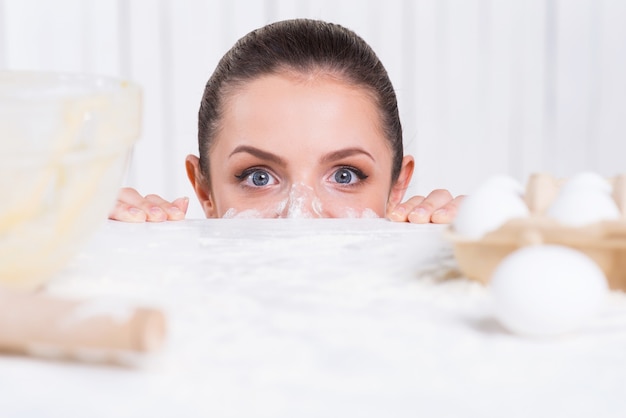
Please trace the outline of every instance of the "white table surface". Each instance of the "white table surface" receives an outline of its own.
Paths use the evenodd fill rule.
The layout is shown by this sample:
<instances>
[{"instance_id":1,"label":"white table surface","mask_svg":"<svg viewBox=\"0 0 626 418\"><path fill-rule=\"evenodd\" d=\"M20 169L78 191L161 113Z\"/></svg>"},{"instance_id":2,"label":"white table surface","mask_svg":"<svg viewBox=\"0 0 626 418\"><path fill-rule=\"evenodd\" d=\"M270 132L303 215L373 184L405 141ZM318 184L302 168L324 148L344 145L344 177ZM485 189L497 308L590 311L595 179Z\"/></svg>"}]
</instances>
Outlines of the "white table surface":
<instances>
[{"instance_id":1,"label":"white table surface","mask_svg":"<svg viewBox=\"0 0 626 418\"><path fill-rule=\"evenodd\" d=\"M168 316L169 332L165 348L133 368L46 360L17 356L0 356L0 417L506 417L626 417L626 295L612 292L602 313L577 333L557 338L529 339L509 334L499 327L490 314L488 288L462 278L442 279L453 264L442 226L398 224L379 219L295 220L232 219L228 220L192 220L160 224L126 224L108 221L90 244L48 286L47 292L70 297L106 298L162 308Z\"/></svg>"}]
</instances>

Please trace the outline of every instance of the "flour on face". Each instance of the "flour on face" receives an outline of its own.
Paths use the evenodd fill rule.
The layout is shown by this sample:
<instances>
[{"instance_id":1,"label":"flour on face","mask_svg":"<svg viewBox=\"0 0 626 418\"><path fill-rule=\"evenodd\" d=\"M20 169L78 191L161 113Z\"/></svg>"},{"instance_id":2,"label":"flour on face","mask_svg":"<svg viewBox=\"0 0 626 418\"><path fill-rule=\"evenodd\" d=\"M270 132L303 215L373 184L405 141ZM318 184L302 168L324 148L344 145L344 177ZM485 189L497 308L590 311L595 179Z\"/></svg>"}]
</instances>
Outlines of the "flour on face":
<instances>
[{"instance_id":1,"label":"flour on face","mask_svg":"<svg viewBox=\"0 0 626 418\"><path fill-rule=\"evenodd\" d=\"M301 183L292 185L287 199L279 203L277 207L281 211L277 211L279 218L313 218L322 217L322 205L320 200L315 194L313 188Z\"/></svg>"},{"instance_id":2,"label":"flour on face","mask_svg":"<svg viewBox=\"0 0 626 418\"><path fill-rule=\"evenodd\" d=\"M250 209L239 212L233 208L229 208L223 216L223 218L264 218L263 214L258 210L254 209Z\"/></svg>"},{"instance_id":3,"label":"flour on face","mask_svg":"<svg viewBox=\"0 0 626 418\"><path fill-rule=\"evenodd\" d=\"M335 212L332 208L325 207L322 201L316 194L313 188L302 183L297 183L292 185L287 196L283 199L275 203L269 203L264 208L256 209L248 209L240 211L234 208L229 208L222 217L225 218L323 218L328 217L351 218L377 218L381 217L371 208L359 209L337 207Z\"/></svg>"},{"instance_id":4,"label":"flour on face","mask_svg":"<svg viewBox=\"0 0 626 418\"><path fill-rule=\"evenodd\" d=\"M379 218L380 216L373 210L369 208L365 208L365 209L361 211L351 208L347 208L344 213L342 217L347 218Z\"/></svg>"},{"instance_id":5,"label":"flour on face","mask_svg":"<svg viewBox=\"0 0 626 418\"><path fill-rule=\"evenodd\" d=\"M360 217L363 218L379 218L380 216L373 210L369 208L367 208L363 210Z\"/></svg>"}]
</instances>

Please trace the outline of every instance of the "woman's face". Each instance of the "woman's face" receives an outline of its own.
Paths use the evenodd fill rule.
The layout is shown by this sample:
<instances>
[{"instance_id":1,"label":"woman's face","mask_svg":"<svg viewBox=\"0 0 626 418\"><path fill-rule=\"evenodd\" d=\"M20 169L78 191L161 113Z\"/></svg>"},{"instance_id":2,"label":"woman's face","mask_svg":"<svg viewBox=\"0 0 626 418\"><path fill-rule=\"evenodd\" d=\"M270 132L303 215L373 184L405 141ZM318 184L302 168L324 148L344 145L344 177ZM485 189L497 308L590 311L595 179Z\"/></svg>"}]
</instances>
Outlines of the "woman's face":
<instances>
[{"instance_id":1,"label":"woman's face","mask_svg":"<svg viewBox=\"0 0 626 418\"><path fill-rule=\"evenodd\" d=\"M413 159L405 156L399 180L392 185L392 152L382 131L379 112L373 99L364 88L355 87L325 75L310 76L282 74L265 76L246 83L229 96L225 104L220 126L209 155L209 182L202 180L196 156L187 157L187 170L207 217L253 217L276 218L303 217L384 217L389 204L392 209L401 200L410 180L413 168Z\"/></svg>"}]
</instances>

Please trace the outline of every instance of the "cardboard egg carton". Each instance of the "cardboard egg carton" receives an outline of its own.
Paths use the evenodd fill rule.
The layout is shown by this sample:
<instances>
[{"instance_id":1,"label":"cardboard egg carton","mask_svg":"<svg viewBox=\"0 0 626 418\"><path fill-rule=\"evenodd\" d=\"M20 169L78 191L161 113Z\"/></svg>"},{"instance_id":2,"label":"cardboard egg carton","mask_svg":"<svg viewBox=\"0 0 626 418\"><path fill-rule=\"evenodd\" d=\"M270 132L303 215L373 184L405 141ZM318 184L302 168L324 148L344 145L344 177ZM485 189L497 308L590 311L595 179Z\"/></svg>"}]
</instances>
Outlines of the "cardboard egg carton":
<instances>
[{"instance_id":1,"label":"cardboard egg carton","mask_svg":"<svg viewBox=\"0 0 626 418\"><path fill-rule=\"evenodd\" d=\"M605 274L611 289L626 291L626 174L608 179L613 187L612 195L622 215L620 219L611 221L603 221L581 227L565 226L546 216L545 213L566 179L558 179L548 174L541 173L530 176L527 184L524 198L529 208L530 217L512 219L496 230L490 232L478 240L465 238L454 233L452 227L448 232L448 237L452 241L457 262L462 273L468 278L487 283L496 267L504 257L523 246L537 244L554 244L567 246L583 252L595 261Z\"/></svg>"}]
</instances>

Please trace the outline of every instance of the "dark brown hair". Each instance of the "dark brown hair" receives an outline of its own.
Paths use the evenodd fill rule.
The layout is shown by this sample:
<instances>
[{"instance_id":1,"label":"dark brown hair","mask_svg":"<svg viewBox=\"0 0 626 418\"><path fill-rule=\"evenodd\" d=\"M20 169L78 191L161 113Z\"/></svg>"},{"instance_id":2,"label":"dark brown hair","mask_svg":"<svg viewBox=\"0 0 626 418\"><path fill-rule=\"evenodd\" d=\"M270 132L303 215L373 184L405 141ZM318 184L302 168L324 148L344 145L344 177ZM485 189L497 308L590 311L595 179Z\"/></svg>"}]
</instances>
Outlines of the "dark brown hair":
<instances>
[{"instance_id":1,"label":"dark brown hair","mask_svg":"<svg viewBox=\"0 0 626 418\"><path fill-rule=\"evenodd\" d=\"M226 93L232 88L264 75L277 73L283 70L291 70L305 74L321 71L340 77L353 85L365 87L375 99L381 115L382 128L392 150L392 181L396 180L400 171L403 154L402 131L394 88L382 63L369 45L353 31L339 25L311 19L293 19L270 24L249 33L242 38L223 56L206 85L199 111L198 134L201 171L209 179L209 150L218 129Z\"/></svg>"}]
</instances>

